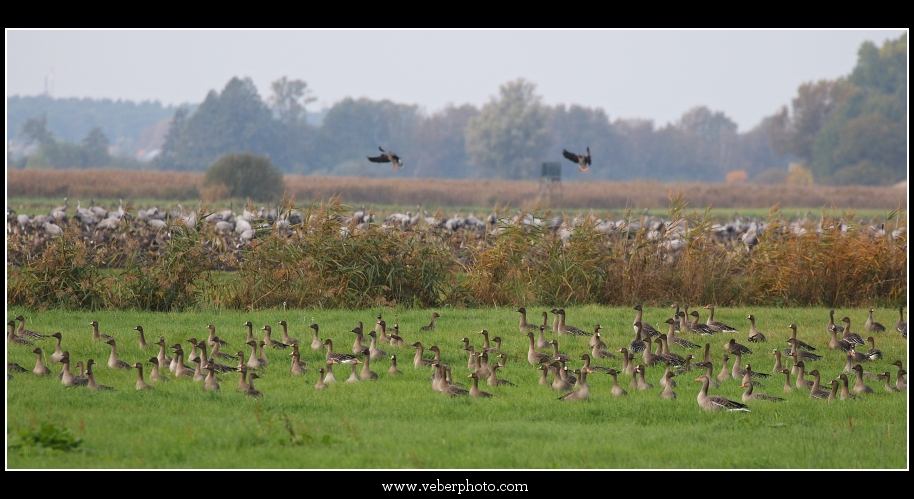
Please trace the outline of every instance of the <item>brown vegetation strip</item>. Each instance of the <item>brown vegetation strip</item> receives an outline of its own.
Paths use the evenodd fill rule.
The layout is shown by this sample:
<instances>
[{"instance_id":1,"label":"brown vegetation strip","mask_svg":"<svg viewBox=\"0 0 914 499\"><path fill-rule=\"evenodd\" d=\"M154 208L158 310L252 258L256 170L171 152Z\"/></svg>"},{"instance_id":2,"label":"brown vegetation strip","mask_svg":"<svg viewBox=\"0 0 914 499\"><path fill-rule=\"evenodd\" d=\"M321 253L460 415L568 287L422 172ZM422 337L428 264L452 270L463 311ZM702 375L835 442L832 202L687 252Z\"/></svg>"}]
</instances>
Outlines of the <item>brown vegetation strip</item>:
<instances>
[{"instance_id":1,"label":"brown vegetation strip","mask_svg":"<svg viewBox=\"0 0 914 499\"><path fill-rule=\"evenodd\" d=\"M543 207L582 209L668 208L671 197L681 193L693 207L734 208L769 208L776 204L786 207L893 210L907 205L907 190L893 187L772 185L636 182L567 182L562 185L562 197L554 196L551 203L542 203ZM539 200L539 183L534 181L474 180L446 180L442 179L326 177L285 175L285 189L299 205L328 200L337 195L346 204L419 205L430 208L441 206L508 206L531 209ZM7 170L7 195L13 197L63 197L100 198L198 200L204 173L103 170Z\"/></svg>"}]
</instances>

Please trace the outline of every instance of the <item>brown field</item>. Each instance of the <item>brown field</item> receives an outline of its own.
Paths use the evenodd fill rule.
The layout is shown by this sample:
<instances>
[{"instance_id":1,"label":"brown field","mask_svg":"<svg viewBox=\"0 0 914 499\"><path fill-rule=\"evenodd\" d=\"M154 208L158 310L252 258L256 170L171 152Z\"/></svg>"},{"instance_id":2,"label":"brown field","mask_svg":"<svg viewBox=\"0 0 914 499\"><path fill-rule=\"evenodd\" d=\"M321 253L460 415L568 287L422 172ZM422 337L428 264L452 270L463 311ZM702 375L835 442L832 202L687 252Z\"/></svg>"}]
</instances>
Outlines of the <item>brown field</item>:
<instances>
[{"instance_id":1,"label":"brown field","mask_svg":"<svg viewBox=\"0 0 914 499\"><path fill-rule=\"evenodd\" d=\"M555 194L548 202L539 196L540 183L532 181L415 179L403 178L389 179L285 175L286 192L299 204L325 200L338 195L342 203L409 206L490 207L496 205L530 209L539 202L541 207L572 209L616 210L623 209L668 208L672 196L681 193L692 207L766 209L778 204L782 207L817 209L862 210L866 209L887 210L904 209L907 205L907 189L895 187L763 185L741 184L665 183L653 181L625 182L564 182L560 196ZM204 173L106 170L89 170L7 170L7 197L14 197L136 199L199 200Z\"/></svg>"}]
</instances>

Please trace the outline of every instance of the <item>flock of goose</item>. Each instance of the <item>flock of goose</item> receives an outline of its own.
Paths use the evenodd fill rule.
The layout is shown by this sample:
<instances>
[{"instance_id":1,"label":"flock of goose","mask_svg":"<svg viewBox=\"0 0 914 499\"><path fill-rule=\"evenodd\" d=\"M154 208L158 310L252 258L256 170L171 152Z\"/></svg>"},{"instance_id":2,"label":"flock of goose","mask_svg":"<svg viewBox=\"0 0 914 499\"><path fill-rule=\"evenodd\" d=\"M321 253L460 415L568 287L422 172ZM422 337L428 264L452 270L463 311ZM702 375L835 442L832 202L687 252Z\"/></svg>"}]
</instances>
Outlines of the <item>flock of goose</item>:
<instances>
[{"instance_id":1,"label":"flock of goose","mask_svg":"<svg viewBox=\"0 0 914 499\"><path fill-rule=\"evenodd\" d=\"M528 323L526 308L517 308L519 338L527 338L526 362L539 371L538 384L551 387L561 401L584 401L590 398L587 376L596 373L612 376L611 397L627 396L628 391L620 385L619 376L631 376L628 390L660 389L659 398L677 399L675 377L689 375L702 384L696 402L705 411L748 411L753 403L782 402L786 398L756 391L772 375L784 375L783 392L806 392L810 398L832 401L856 398L873 392L866 379L884 380L884 391L897 392L907 390L906 371L901 360L894 360L895 384L891 383L892 373L884 368L869 373L863 366L876 365L883 357L874 340L888 329L873 319L873 308L862 328L868 339L851 330L851 318L845 317L835 324L833 309L825 329L831 340L826 344L798 339L796 324L787 325L791 332L787 348L770 350L775 361L770 371L755 369L742 358L764 351L768 338L756 328L755 316L748 315L747 345L736 341L737 328L715 319L713 305L703 307L710 313L703 323L697 310L680 309L678 302L672 317L665 320L667 331L663 333L645 320L642 306L635 306L634 338L625 344L608 347L601 335L602 325L595 325L590 332L565 322L565 309L542 311L542 324ZM321 337L318 324L311 324L311 343L290 336L286 320L276 322L282 329L281 338L274 338L271 324L262 326L263 339L256 338L251 321L243 323L246 333L243 343L250 351L232 349L211 324L206 326L210 334L204 339L188 338L173 343L161 335L155 343L147 343L143 327L136 325L140 349L158 348L158 353L142 362L119 359L115 337L100 332L98 321L91 321L92 340L110 345L110 354L105 366L110 369L134 369L137 374L135 390L152 390L155 384L174 378L187 378L199 383L203 391L219 391L228 373L237 373L236 391L252 397L264 396L254 385L269 364L277 362L273 351L288 356L286 375L303 376L311 369L302 358L302 348L322 353L323 359L317 363L315 390L321 390L338 381L333 368L348 368L347 383L370 382L382 377L371 366L387 363L386 377L399 375L397 350L414 347L413 368L430 370L429 382L433 391L449 396L492 397L493 393L479 388L480 381L491 387L511 387L521 382L498 377L509 359L520 357L502 346L510 341L481 330L482 344L475 346L468 336L461 339L467 360L467 388L453 378L453 365L443 362L439 345L424 346L421 341L405 341L397 323L389 330L380 313L373 329L366 332L361 321L350 332L356 335L350 352L335 351L333 339ZM60 364L58 378L64 386L103 390L116 389L96 381L95 359L73 363L60 332L48 335L27 329L22 314L9 322L8 348L31 348L37 359L31 374L38 376L53 376L50 366ZM825 356L843 355L846 361L843 371L829 381L816 369L806 370ZM589 337L587 351L561 352L559 338L570 336ZM708 393L735 379L745 391L739 401ZM432 312L429 324L417 328L416 336L432 339L440 313ZM901 306L894 329L906 339L907 326ZM8 362L8 380L16 373L29 373L27 368ZM35 343L57 340L49 356ZM713 355L710 340L722 345L720 356ZM648 372L656 376L659 369L663 371L653 383L645 379ZM143 368L148 365L148 382ZM692 342L704 336L705 342ZM615 366L599 365L611 361ZM555 338L546 340L547 332Z\"/></svg>"}]
</instances>

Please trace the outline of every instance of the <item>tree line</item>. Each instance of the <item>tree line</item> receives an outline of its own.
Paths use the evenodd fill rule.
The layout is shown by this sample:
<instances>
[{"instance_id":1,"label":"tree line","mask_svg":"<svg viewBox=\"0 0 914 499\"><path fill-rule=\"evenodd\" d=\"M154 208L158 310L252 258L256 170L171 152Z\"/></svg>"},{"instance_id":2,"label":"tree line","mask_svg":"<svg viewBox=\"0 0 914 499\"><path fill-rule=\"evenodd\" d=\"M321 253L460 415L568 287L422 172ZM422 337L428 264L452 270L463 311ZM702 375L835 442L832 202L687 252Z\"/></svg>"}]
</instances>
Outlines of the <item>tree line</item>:
<instances>
[{"instance_id":1,"label":"tree line","mask_svg":"<svg viewBox=\"0 0 914 499\"><path fill-rule=\"evenodd\" d=\"M907 111L906 34L879 47L869 41L861 45L856 66L847 77L802 84L792 101L747 132L739 133L736 124L722 112L701 106L688 110L676 121L657 128L651 120L611 118L603 109L572 105L544 106L534 83L522 79L506 82L489 102L480 108L467 104L425 114L418 106L366 99L346 98L326 110L319 125L308 121L307 107L314 99L306 81L284 77L272 83L267 98L262 97L250 78L232 78L221 91L212 90L198 107L177 107L163 147L152 166L162 170L204 171L225 154L246 153L267 158L285 173L331 175L523 179L539 178L543 162L560 162L565 179L696 181L716 182L744 178L763 183L810 182L841 185L853 184L888 185L906 179ZM394 151L403 159L405 169L394 172L365 158L378 153L378 147ZM562 149L581 153L590 146L594 163L588 174L578 174L576 165L562 159Z\"/></svg>"}]
</instances>

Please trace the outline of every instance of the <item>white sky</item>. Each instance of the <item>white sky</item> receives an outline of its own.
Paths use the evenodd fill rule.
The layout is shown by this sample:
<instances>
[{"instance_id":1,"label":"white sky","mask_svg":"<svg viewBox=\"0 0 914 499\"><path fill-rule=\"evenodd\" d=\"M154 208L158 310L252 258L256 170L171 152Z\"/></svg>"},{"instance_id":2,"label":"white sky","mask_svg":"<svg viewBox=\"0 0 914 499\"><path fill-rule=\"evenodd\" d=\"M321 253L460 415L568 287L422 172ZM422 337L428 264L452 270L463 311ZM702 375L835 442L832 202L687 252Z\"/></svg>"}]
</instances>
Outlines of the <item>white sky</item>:
<instances>
[{"instance_id":1,"label":"white sky","mask_svg":"<svg viewBox=\"0 0 914 499\"><path fill-rule=\"evenodd\" d=\"M134 31L6 30L6 95L34 96L44 92L47 76L52 75L51 96L105 98L137 101L158 100L164 104L200 103L210 89L220 91L232 76L251 77L263 98L270 95L270 83L283 76L306 81L317 101L308 107L315 112L350 96L420 105L431 114L450 104L482 106L497 94L500 85L520 77L534 83L544 103L602 108L611 118L651 118L658 127L675 120L694 106L704 105L728 115L744 133L791 101L801 83L844 76L853 69L860 44L867 39L881 46L885 40L898 38L905 28L880 30L682 31L489 31L468 30L354 31L305 30L289 31Z\"/></svg>"}]
</instances>

